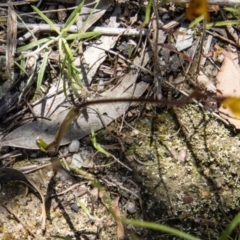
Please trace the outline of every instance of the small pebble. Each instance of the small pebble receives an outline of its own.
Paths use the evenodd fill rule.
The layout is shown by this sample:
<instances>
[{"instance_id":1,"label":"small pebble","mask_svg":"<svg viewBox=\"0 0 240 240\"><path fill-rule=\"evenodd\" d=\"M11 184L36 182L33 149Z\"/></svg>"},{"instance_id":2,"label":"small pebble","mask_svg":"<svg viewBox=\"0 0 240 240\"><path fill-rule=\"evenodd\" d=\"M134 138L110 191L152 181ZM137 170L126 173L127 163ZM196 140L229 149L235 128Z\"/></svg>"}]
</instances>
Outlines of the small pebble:
<instances>
[{"instance_id":1,"label":"small pebble","mask_svg":"<svg viewBox=\"0 0 240 240\"><path fill-rule=\"evenodd\" d=\"M137 210L136 211L136 206L134 202L128 202L127 205L127 210L130 214L134 214Z\"/></svg>"},{"instance_id":2,"label":"small pebble","mask_svg":"<svg viewBox=\"0 0 240 240\"><path fill-rule=\"evenodd\" d=\"M68 147L68 151L72 153L75 152L77 152L78 151L80 146L80 142L77 140L73 140Z\"/></svg>"},{"instance_id":3,"label":"small pebble","mask_svg":"<svg viewBox=\"0 0 240 240\"><path fill-rule=\"evenodd\" d=\"M170 16L166 13L165 12L162 16L162 21L165 23L169 21L170 21Z\"/></svg>"},{"instance_id":4,"label":"small pebble","mask_svg":"<svg viewBox=\"0 0 240 240\"><path fill-rule=\"evenodd\" d=\"M74 203L70 205L71 210L77 213L79 210L79 206L75 203Z\"/></svg>"},{"instance_id":5,"label":"small pebble","mask_svg":"<svg viewBox=\"0 0 240 240\"><path fill-rule=\"evenodd\" d=\"M122 182L125 183L128 179L128 177L122 177Z\"/></svg>"}]
</instances>

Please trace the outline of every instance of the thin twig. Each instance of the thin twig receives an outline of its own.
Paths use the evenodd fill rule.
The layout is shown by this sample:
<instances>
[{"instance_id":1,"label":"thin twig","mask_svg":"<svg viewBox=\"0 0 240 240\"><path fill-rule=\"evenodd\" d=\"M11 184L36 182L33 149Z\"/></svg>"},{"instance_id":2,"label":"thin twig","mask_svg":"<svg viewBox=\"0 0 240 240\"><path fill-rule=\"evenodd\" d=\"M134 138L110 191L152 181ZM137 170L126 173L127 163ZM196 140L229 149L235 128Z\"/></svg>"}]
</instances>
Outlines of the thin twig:
<instances>
[{"instance_id":1,"label":"thin twig","mask_svg":"<svg viewBox=\"0 0 240 240\"><path fill-rule=\"evenodd\" d=\"M11 208L12 207L8 207L6 204L2 204L2 208L3 207L11 214L12 214L17 221L30 233L30 235L36 239L36 237L31 231L25 223L15 214Z\"/></svg>"},{"instance_id":2,"label":"thin twig","mask_svg":"<svg viewBox=\"0 0 240 240\"><path fill-rule=\"evenodd\" d=\"M35 169L26 170L22 171L24 174L32 173L33 172L41 169L46 167L51 166L51 163L48 163L43 165L33 168ZM20 172L21 170L22 169L18 169ZM50 159L52 158L47 158Z\"/></svg>"},{"instance_id":3,"label":"thin twig","mask_svg":"<svg viewBox=\"0 0 240 240\"><path fill-rule=\"evenodd\" d=\"M63 195L77 187L81 185L83 185L82 181L81 183L77 183L73 185L61 192L54 194L49 195L47 196L48 198L58 196ZM81 196L88 192L88 190L85 186L83 187L82 188L80 194L77 195L80 196Z\"/></svg>"}]
</instances>

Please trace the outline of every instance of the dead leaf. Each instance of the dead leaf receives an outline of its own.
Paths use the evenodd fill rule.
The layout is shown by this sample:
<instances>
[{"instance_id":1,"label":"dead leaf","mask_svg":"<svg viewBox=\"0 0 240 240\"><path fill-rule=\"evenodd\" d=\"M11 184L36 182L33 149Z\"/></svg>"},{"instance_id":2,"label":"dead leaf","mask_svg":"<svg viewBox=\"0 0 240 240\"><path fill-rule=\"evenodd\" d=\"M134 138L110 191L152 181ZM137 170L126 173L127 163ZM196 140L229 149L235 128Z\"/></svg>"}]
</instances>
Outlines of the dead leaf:
<instances>
[{"instance_id":1,"label":"dead leaf","mask_svg":"<svg viewBox=\"0 0 240 240\"><path fill-rule=\"evenodd\" d=\"M216 78L217 78L217 89L219 94L220 92L219 96L223 96L240 97L240 68L238 64L238 57L237 53L227 52L229 51L223 50L222 49L222 53L225 57L223 63L219 72ZM240 119L236 119L229 107L223 107L222 104L219 108L219 112L220 116L226 119L238 129L240 129Z\"/></svg>"},{"instance_id":2,"label":"dead leaf","mask_svg":"<svg viewBox=\"0 0 240 240\"><path fill-rule=\"evenodd\" d=\"M33 107L35 114L39 116L45 116L51 106L51 112L46 116L52 120L44 120L44 119L32 122L22 126L16 129L1 140L1 146L9 146L30 149L38 149L36 143L36 139L38 136L48 143L52 142L59 127L71 107L69 103L65 103L65 97L63 93L56 96L56 98L52 106L52 103L54 96L48 97ZM126 112L129 106L129 103L113 103L110 104L103 104L95 106L93 105L86 109L87 115L81 115L72 125L68 132L63 139L60 145L65 145L75 139L79 139L91 133L90 131L92 125L96 131L104 127L99 117L98 112L99 112L106 125L110 124L114 120ZM148 84L144 82L140 82L136 83L136 81L138 74L131 70L129 73L125 75L120 84L113 90L110 89L101 94L101 98L139 98L147 88ZM141 57L134 60L135 64L142 64L144 67L148 62L150 58L150 54L147 51L144 56L143 62L141 63Z\"/></svg>"},{"instance_id":3,"label":"dead leaf","mask_svg":"<svg viewBox=\"0 0 240 240\"><path fill-rule=\"evenodd\" d=\"M212 81L208 78L208 76L204 74L204 73L200 71L199 75L197 77L197 81L200 87L207 90L208 91L215 93L216 93L216 88Z\"/></svg>"},{"instance_id":4,"label":"dead leaf","mask_svg":"<svg viewBox=\"0 0 240 240\"><path fill-rule=\"evenodd\" d=\"M82 7L80 15L78 18L77 23L77 27L79 31L84 32L89 28L98 20L101 18L108 8L114 1L112 0L103 0L99 1L97 7L94 9L93 9L96 3L96 1L90 0L89 1L85 1L85 4L89 4L92 3L94 4L90 7ZM81 1L79 0L77 0L76 3L77 7L79 5ZM90 13L92 13L90 17L89 16Z\"/></svg>"}]
</instances>

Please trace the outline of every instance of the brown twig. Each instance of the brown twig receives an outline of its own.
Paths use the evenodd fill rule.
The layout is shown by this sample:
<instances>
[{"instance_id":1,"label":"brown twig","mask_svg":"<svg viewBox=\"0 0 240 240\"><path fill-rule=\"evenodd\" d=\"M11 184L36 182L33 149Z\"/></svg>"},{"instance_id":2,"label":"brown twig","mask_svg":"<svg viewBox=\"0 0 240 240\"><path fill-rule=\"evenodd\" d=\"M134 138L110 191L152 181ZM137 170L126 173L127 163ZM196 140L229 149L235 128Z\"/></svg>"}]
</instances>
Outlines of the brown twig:
<instances>
[{"instance_id":1,"label":"brown twig","mask_svg":"<svg viewBox=\"0 0 240 240\"><path fill-rule=\"evenodd\" d=\"M34 237L35 240L36 238L36 237L31 231L25 223L15 214L11 208L12 207L8 207L6 204L2 204L2 208L3 207L12 215L13 215L16 220L20 223L21 223L22 226L29 232L32 237Z\"/></svg>"}]
</instances>

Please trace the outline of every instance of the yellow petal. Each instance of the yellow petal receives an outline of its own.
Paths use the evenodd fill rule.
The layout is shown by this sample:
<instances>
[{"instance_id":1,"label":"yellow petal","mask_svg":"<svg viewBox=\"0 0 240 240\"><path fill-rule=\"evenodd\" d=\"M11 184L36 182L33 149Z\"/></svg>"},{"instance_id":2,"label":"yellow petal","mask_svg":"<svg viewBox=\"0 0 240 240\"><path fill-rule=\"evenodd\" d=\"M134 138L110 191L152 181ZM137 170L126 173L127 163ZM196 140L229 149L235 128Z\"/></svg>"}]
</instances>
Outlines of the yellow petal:
<instances>
[{"instance_id":1,"label":"yellow petal","mask_svg":"<svg viewBox=\"0 0 240 240\"><path fill-rule=\"evenodd\" d=\"M186 11L186 17L191 20L200 16L203 15L206 20L209 21L208 3L208 1L206 0L191 0L189 6Z\"/></svg>"},{"instance_id":2,"label":"yellow petal","mask_svg":"<svg viewBox=\"0 0 240 240\"><path fill-rule=\"evenodd\" d=\"M223 108L227 108L227 107L231 109L232 112L235 117L240 117L240 98L236 97L228 97L224 99L222 103Z\"/></svg>"}]
</instances>

